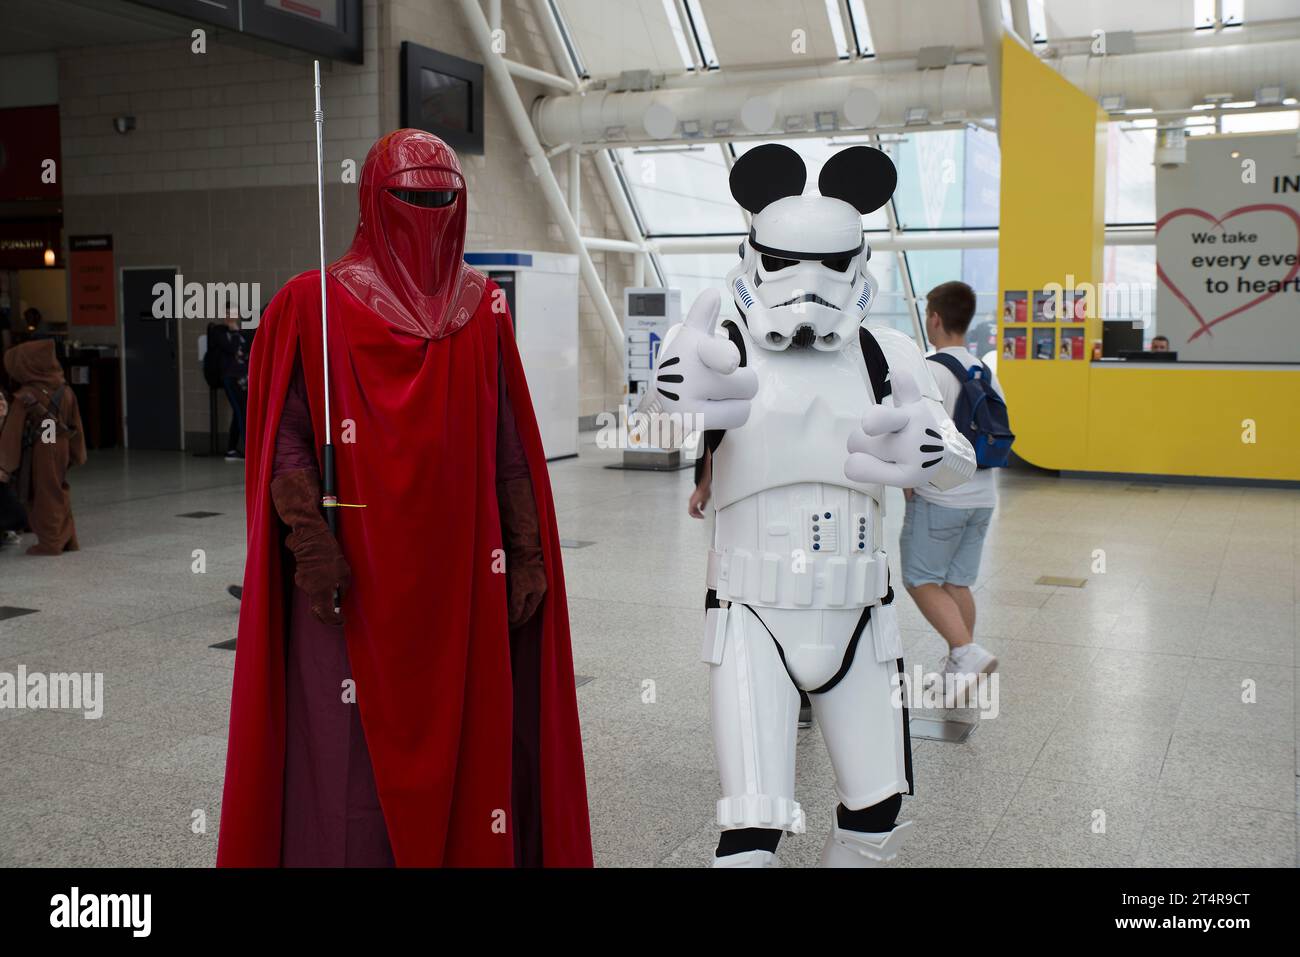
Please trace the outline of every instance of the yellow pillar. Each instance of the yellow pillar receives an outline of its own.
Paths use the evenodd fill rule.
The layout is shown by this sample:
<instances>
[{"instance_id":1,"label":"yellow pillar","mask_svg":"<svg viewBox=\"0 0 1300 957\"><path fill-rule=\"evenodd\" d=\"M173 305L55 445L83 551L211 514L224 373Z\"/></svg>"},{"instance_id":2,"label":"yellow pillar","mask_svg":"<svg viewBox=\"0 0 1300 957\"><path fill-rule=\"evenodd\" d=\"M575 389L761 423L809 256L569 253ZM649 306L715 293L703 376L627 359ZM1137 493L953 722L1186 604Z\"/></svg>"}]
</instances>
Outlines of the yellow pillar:
<instances>
[{"instance_id":1,"label":"yellow pillar","mask_svg":"<svg viewBox=\"0 0 1300 957\"><path fill-rule=\"evenodd\" d=\"M1005 302L1007 290L1026 293L1031 314L1034 291L1055 288L1095 289L1103 281L1106 115L1095 102L1014 40L1003 37L999 270L1000 301ZM1024 359L999 358L998 374L1007 395L1018 456L1035 465L1051 469L1080 470L1087 468L1087 447L1091 343L1101 337L1098 298L1093 294L1089 317L1080 323L1067 316L1050 323L1008 323L1004 315L999 321L999 345L1006 339L1007 329L1023 328L1028 340ZM1082 332L1085 341L1082 360L1057 359L1063 331ZM1054 346L1051 360L1032 359L1035 330L1052 330Z\"/></svg>"}]
</instances>

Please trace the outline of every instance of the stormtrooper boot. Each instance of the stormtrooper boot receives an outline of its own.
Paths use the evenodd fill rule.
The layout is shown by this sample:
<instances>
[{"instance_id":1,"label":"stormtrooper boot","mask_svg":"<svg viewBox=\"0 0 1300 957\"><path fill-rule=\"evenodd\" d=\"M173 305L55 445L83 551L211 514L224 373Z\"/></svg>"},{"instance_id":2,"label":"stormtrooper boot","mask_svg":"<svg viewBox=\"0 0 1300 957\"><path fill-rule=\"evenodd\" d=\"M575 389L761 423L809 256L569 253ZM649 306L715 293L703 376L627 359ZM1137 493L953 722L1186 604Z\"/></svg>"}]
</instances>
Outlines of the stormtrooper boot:
<instances>
[{"instance_id":1,"label":"stormtrooper boot","mask_svg":"<svg viewBox=\"0 0 1300 957\"><path fill-rule=\"evenodd\" d=\"M821 866L831 868L865 868L882 866L895 858L899 849L911 830L912 821L898 823L891 831L879 833L862 832L841 828L836 821L828 834L821 858Z\"/></svg>"},{"instance_id":2,"label":"stormtrooper boot","mask_svg":"<svg viewBox=\"0 0 1300 957\"><path fill-rule=\"evenodd\" d=\"M712 867L717 868L755 868L778 867L779 863L774 853L763 850L753 850L714 858Z\"/></svg>"}]
</instances>

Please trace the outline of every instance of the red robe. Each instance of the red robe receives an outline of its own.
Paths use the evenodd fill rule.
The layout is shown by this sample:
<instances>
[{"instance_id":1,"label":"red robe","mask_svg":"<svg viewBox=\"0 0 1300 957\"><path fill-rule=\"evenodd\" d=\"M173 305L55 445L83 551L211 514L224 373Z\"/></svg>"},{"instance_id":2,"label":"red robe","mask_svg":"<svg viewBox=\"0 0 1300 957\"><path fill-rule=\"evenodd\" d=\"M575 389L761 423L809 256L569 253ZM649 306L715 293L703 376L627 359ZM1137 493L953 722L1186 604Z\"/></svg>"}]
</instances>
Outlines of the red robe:
<instances>
[{"instance_id":1,"label":"red robe","mask_svg":"<svg viewBox=\"0 0 1300 957\"><path fill-rule=\"evenodd\" d=\"M437 340L404 333L384 321L328 276L332 420L339 502L365 508L339 508L339 539L353 578L341 606L356 695L394 858L399 866L511 866L514 862L511 805L512 683L505 577L498 559L502 545L495 481L499 364L529 464L549 589L531 625L540 647L540 793L543 863L547 866L591 866L592 856L563 574L546 463L510 321L492 282L465 327ZM221 866L278 866L280 858L285 755L285 633L289 590L282 578L281 525L269 493L278 423L297 354L301 357L318 442L323 442L322 361L318 271L295 277L272 301L261 324L251 358L246 475L248 553L237 645L228 754L217 864Z\"/></svg>"}]
</instances>

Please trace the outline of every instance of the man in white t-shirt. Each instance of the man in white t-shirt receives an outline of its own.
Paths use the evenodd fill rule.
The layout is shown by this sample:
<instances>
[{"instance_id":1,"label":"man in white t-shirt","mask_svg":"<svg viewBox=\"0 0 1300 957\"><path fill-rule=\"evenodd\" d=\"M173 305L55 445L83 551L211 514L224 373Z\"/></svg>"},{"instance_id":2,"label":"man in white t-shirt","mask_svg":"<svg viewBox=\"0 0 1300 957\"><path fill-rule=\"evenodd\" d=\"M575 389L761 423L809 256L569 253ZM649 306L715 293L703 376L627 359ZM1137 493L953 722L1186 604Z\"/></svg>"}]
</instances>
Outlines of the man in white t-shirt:
<instances>
[{"instance_id":1,"label":"man in white t-shirt","mask_svg":"<svg viewBox=\"0 0 1300 957\"><path fill-rule=\"evenodd\" d=\"M997 669L997 659L973 640L977 608L970 588L977 578L984 540L998 498L993 469L979 469L971 480L945 493L930 487L905 490L907 502L900 544L903 584L924 616L950 646L943 662L944 672L965 676L965 681ZM930 341L938 351L955 356L967 370L981 362L965 348L966 334L976 308L976 295L969 285L955 281L941 284L927 293L926 330ZM953 417L962 386L952 372L935 361L929 363L948 415ZM994 377L992 386L1001 396L1002 390Z\"/></svg>"}]
</instances>

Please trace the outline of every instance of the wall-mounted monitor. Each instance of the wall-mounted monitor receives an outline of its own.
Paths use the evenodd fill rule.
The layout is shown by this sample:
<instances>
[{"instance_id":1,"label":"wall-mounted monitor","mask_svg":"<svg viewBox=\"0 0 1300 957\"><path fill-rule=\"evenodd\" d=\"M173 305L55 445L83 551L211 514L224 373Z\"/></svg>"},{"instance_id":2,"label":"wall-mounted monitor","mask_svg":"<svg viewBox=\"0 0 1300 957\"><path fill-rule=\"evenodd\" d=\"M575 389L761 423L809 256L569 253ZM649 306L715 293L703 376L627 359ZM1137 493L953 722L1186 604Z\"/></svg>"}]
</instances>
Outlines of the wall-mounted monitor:
<instances>
[{"instance_id":1,"label":"wall-mounted monitor","mask_svg":"<svg viewBox=\"0 0 1300 957\"><path fill-rule=\"evenodd\" d=\"M212 23L326 57L356 63L363 63L363 0L133 0L138 3L172 12L186 18Z\"/></svg>"},{"instance_id":2,"label":"wall-mounted monitor","mask_svg":"<svg viewBox=\"0 0 1300 957\"><path fill-rule=\"evenodd\" d=\"M403 42L401 49L401 126L432 132L460 153L483 154L484 74L482 65L409 42Z\"/></svg>"},{"instance_id":3,"label":"wall-mounted monitor","mask_svg":"<svg viewBox=\"0 0 1300 957\"><path fill-rule=\"evenodd\" d=\"M362 0L242 0L243 30L248 33L332 58L357 63L363 63Z\"/></svg>"}]
</instances>

